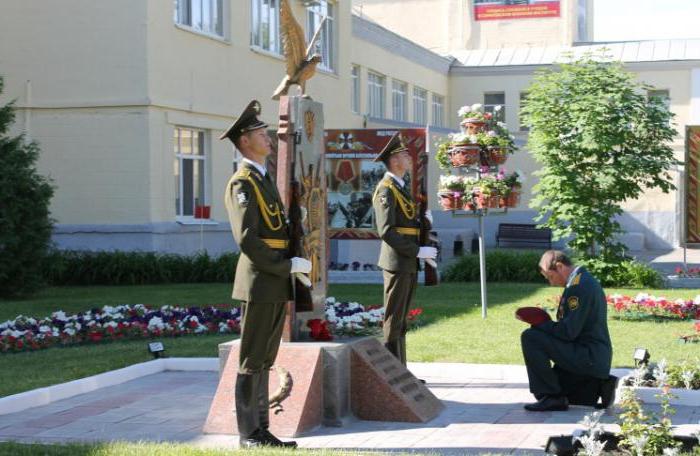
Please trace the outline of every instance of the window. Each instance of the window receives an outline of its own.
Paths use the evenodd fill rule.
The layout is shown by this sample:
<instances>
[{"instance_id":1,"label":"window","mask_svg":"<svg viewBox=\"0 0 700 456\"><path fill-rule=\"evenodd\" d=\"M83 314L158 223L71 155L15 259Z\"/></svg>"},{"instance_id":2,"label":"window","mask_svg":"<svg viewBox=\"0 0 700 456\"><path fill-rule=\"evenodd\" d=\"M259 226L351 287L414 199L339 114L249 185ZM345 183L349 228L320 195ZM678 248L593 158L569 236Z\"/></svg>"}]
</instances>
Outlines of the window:
<instances>
[{"instance_id":1,"label":"window","mask_svg":"<svg viewBox=\"0 0 700 456\"><path fill-rule=\"evenodd\" d=\"M399 121L407 121L407 84L403 82L394 80L392 83L392 119Z\"/></svg>"},{"instance_id":2,"label":"window","mask_svg":"<svg viewBox=\"0 0 700 456\"><path fill-rule=\"evenodd\" d=\"M324 25L319 38L316 44L316 50L322 57L322 61L318 67L332 72L335 68L334 35L334 5L327 0L318 0L314 5L307 7L307 40L309 43L324 17L326 18Z\"/></svg>"},{"instance_id":3,"label":"window","mask_svg":"<svg viewBox=\"0 0 700 456\"><path fill-rule=\"evenodd\" d=\"M206 163L205 144L205 131L190 129L183 127L175 127L174 132L174 150L175 154L174 165L176 216L181 217L193 217L195 213L195 207L205 205L205 167Z\"/></svg>"},{"instance_id":4,"label":"window","mask_svg":"<svg viewBox=\"0 0 700 456\"><path fill-rule=\"evenodd\" d=\"M252 6L251 10L252 14L251 23L251 44L264 50L281 55L282 51L279 18L279 0L252 0Z\"/></svg>"},{"instance_id":5,"label":"window","mask_svg":"<svg viewBox=\"0 0 700 456\"><path fill-rule=\"evenodd\" d=\"M528 94L527 92L521 92L520 95L520 109L522 110L526 101L526 98ZM522 131L529 131L529 126L528 126L523 123L523 118L521 114L519 119L520 125L519 130Z\"/></svg>"},{"instance_id":6,"label":"window","mask_svg":"<svg viewBox=\"0 0 700 456\"><path fill-rule=\"evenodd\" d=\"M657 99L663 102L666 108L670 110L670 90L648 90L647 95L648 99Z\"/></svg>"},{"instance_id":7,"label":"window","mask_svg":"<svg viewBox=\"0 0 700 456\"><path fill-rule=\"evenodd\" d=\"M484 104L483 102L485 112L495 113L495 106L501 106L500 111L496 114L494 114L494 118L499 121L505 122L505 93L501 92L496 92L492 93L485 93L484 96Z\"/></svg>"},{"instance_id":8,"label":"window","mask_svg":"<svg viewBox=\"0 0 700 456\"><path fill-rule=\"evenodd\" d=\"M224 37L223 22L223 0L175 0L175 23L181 25L186 26L200 32Z\"/></svg>"},{"instance_id":9,"label":"window","mask_svg":"<svg viewBox=\"0 0 700 456\"><path fill-rule=\"evenodd\" d=\"M432 125L439 127L444 126L444 97L433 93L432 98Z\"/></svg>"},{"instance_id":10,"label":"window","mask_svg":"<svg viewBox=\"0 0 700 456\"><path fill-rule=\"evenodd\" d=\"M351 76L352 85L351 90L351 109L353 113L360 114L360 67L357 65L352 65Z\"/></svg>"},{"instance_id":11,"label":"window","mask_svg":"<svg viewBox=\"0 0 700 456\"><path fill-rule=\"evenodd\" d=\"M385 77L377 73L369 72L368 75L368 112L369 116L377 118L384 118L385 94Z\"/></svg>"},{"instance_id":12,"label":"window","mask_svg":"<svg viewBox=\"0 0 700 456\"><path fill-rule=\"evenodd\" d=\"M421 125L427 125L427 91L423 89L418 87L414 87L413 92L413 117L414 123Z\"/></svg>"}]
</instances>

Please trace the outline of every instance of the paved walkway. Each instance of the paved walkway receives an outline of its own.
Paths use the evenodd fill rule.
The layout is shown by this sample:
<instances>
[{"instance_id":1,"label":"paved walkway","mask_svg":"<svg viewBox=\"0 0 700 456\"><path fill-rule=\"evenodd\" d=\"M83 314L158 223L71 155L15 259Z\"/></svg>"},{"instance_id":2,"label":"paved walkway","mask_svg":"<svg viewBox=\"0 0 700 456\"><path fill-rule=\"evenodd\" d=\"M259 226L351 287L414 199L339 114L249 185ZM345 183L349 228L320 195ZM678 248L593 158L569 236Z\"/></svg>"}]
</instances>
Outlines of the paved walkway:
<instances>
[{"instance_id":1,"label":"paved walkway","mask_svg":"<svg viewBox=\"0 0 700 456\"><path fill-rule=\"evenodd\" d=\"M367 450L414 451L453 455L488 453L509 454L540 454L549 435L566 434L581 426L576 423L593 410L585 407L572 407L568 412L532 413L523 410L522 404L533 400L527 390L526 374L523 366L493 366L458 364L410 363L409 367L418 377L426 379L430 388L447 406L440 416L426 424L363 421L351 418L340 428L323 427L297 439L301 447L312 448L347 448ZM200 433L219 379L215 372L163 372L10 415L0 415L0 440L56 442L125 440L129 441L146 440L184 442L199 446L237 447L237 437L205 434ZM679 407L673 420L686 435L699 426L700 407ZM605 423L614 422L614 414L611 410L604 418Z\"/></svg>"}]
</instances>

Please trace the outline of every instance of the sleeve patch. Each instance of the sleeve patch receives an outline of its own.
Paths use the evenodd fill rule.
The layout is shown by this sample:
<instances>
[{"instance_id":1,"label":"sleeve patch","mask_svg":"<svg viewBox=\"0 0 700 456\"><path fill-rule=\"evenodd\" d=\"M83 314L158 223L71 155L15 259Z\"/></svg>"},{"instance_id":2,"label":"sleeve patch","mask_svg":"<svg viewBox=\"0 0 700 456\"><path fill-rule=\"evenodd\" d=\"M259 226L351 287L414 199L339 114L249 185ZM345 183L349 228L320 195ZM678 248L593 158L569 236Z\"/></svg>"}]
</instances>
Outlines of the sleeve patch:
<instances>
[{"instance_id":1,"label":"sleeve patch","mask_svg":"<svg viewBox=\"0 0 700 456\"><path fill-rule=\"evenodd\" d=\"M572 296L567 299L567 303L570 310L573 311L577 309L579 305L579 301L578 297L574 296Z\"/></svg>"},{"instance_id":2,"label":"sleeve patch","mask_svg":"<svg viewBox=\"0 0 700 456\"><path fill-rule=\"evenodd\" d=\"M239 190L236 195L239 205L246 208L249 202L249 195L247 191L243 190Z\"/></svg>"}]
</instances>

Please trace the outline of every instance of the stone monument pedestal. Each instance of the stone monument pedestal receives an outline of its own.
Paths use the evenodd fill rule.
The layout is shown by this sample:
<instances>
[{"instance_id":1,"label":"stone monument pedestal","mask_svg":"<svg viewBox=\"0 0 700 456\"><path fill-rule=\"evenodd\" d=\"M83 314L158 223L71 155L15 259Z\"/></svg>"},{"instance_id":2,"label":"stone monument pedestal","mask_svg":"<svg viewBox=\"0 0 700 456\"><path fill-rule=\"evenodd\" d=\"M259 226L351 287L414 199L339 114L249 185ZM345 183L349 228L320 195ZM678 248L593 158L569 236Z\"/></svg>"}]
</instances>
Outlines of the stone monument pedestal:
<instances>
[{"instance_id":1,"label":"stone monument pedestal","mask_svg":"<svg viewBox=\"0 0 700 456\"><path fill-rule=\"evenodd\" d=\"M343 419L352 413L361 419L385 421L426 422L438 415L444 406L425 386L391 355L377 339L370 337L344 339L337 342L282 342L275 365L284 369L291 376L292 388L288 397L281 403L283 410L276 414L273 408L270 412L270 429L273 434L283 437L294 437L309 431L321 425L338 427L343 425ZM234 389L238 366L239 340L219 344L220 379L203 431L210 434L238 434L235 415ZM270 395L274 394L280 384L280 377L274 369L270 373Z\"/></svg>"}]
</instances>

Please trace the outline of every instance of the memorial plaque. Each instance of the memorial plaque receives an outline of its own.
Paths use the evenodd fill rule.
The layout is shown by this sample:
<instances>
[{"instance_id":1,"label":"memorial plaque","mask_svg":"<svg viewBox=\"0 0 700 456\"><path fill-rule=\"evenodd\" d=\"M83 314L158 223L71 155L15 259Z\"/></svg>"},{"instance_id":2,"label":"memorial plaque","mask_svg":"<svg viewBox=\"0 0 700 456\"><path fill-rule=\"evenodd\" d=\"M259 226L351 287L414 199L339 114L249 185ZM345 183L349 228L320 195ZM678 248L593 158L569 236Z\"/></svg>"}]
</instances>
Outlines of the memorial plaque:
<instances>
[{"instance_id":1,"label":"memorial plaque","mask_svg":"<svg viewBox=\"0 0 700 456\"><path fill-rule=\"evenodd\" d=\"M352 412L360 419L377 421L426 422L436 417L444 408L444 404L432 394L428 388L409 371L375 338L367 338L353 344L351 359L351 402Z\"/></svg>"}]
</instances>

